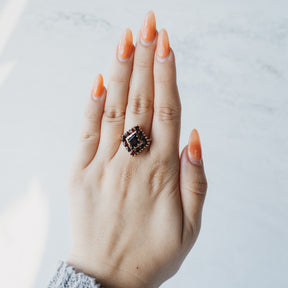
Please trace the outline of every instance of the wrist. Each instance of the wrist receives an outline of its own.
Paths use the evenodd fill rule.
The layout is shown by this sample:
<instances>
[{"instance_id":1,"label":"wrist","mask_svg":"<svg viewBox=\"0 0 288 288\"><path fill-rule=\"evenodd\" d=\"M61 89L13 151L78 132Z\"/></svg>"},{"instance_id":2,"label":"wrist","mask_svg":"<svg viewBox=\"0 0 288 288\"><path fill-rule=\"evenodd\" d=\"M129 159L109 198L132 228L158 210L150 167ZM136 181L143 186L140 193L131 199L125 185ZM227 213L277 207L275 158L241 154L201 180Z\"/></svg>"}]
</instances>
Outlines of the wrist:
<instances>
[{"instance_id":1,"label":"wrist","mask_svg":"<svg viewBox=\"0 0 288 288\"><path fill-rule=\"evenodd\" d=\"M108 288L157 288L158 286L149 284L144 281L129 271L125 271L120 267L115 265L111 265L105 261L100 260L98 261L91 261L71 254L66 262L68 266L72 266L77 273L81 272L90 277L96 279L97 283L101 283L101 287Z\"/></svg>"}]
</instances>

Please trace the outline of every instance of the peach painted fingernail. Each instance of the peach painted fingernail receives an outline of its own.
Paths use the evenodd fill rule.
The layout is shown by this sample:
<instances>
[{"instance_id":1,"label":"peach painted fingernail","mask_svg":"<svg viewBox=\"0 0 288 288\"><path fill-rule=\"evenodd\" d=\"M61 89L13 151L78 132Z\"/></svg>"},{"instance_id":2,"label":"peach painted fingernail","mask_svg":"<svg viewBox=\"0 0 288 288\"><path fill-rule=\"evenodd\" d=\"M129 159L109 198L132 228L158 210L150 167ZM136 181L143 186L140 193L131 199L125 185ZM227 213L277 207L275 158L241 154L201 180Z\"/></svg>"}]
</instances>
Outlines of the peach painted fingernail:
<instances>
[{"instance_id":1,"label":"peach painted fingernail","mask_svg":"<svg viewBox=\"0 0 288 288\"><path fill-rule=\"evenodd\" d=\"M95 79L91 95L94 100L96 100L100 98L104 93L104 89L103 78L102 74L98 74L96 78Z\"/></svg>"},{"instance_id":2,"label":"peach painted fingernail","mask_svg":"<svg viewBox=\"0 0 288 288\"><path fill-rule=\"evenodd\" d=\"M158 59L160 62L164 62L167 58L170 52L170 47L168 35L167 31L165 29L161 29L158 36L156 52L157 52Z\"/></svg>"},{"instance_id":3,"label":"peach painted fingernail","mask_svg":"<svg viewBox=\"0 0 288 288\"><path fill-rule=\"evenodd\" d=\"M190 135L188 146L188 154L190 161L194 164L201 165L202 163L202 156L200 140L199 134L197 130L195 129L194 128Z\"/></svg>"},{"instance_id":4,"label":"peach painted fingernail","mask_svg":"<svg viewBox=\"0 0 288 288\"><path fill-rule=\"evenodd\" d=\"M155 15L153 11L149 11L146 15L143 22L141 29L141 40L145 41L143 42L142 42L144 45L151 44L146 42L150 42L154 40L156 36L156 20Z\"/></svg>"},{"instance_id":5,"label":"peach painted fingernail","mask_svg":"<svg viewBox=\"0 0 288 288\"><path fill-rule=\"evenodd\" d=\"M127 29L126 29L122 36L118 45L118 57L120 60L121 61L125 61L131 56L133 49L134 45L133 44L133 36L132 32L129 28Z\"/></svg>"}]
</instances>

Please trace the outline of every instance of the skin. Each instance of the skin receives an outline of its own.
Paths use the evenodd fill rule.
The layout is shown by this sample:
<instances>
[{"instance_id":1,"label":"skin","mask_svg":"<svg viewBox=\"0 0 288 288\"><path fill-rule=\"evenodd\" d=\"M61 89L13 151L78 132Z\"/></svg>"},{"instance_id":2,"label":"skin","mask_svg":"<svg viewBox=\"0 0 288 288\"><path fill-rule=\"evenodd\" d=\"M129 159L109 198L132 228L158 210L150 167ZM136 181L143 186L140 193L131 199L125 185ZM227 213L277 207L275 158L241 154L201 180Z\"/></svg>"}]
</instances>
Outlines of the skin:
<instances>
[{"instance_id":1,"label":"skin","mask_svg":"<svg viewBox=\"0 0 288 288\"><path fill-rule=\"evenodd\" d=\"M181 117L181 105L176 82L176 71L174 54L171 48L165 61L159 61L156 55L157 33L155 40L145 45L138 39L130 57L124 61L119 60L116 49L113 59L108 86L100 97L89 97L85 110L82 130L74 162L71 169L68 188L70 204L73 246L67 262L79 271L94 277L106 288L142 288L158 287L165 281L176 273L195 242L200 230L202 209L207 188L207 184L202 161L194 162L190 160L187 145L179 157L179 140ZM151 146L135 157L130 156L121 143L120 135L138 123L148 137L152 138Z\"/></svg>"}]
</instances>

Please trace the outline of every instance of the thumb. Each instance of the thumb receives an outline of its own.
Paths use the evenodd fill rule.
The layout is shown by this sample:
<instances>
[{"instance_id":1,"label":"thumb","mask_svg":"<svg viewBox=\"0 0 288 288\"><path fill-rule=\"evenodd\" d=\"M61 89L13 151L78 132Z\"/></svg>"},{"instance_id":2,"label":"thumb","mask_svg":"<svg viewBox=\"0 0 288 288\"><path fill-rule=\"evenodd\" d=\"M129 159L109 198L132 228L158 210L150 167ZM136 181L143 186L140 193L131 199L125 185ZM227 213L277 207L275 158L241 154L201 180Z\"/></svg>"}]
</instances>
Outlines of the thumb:
<instances>
[{"instance_id":1,"label":"thumb","mask_svg":"<svg viewBox=\"0 0 288 288\"><path fill-rule=\"evenodd\" d=\"M180 187L182 204L184 217L183 218L183 239L191 238L195 241L200 231L202 210L207 189L207 182L204 170L202 156L200 140L198 131L195 128L190 135L189 142L187 146L185 146L181 154L180 162Z\"/></svg>"}]
</instances>

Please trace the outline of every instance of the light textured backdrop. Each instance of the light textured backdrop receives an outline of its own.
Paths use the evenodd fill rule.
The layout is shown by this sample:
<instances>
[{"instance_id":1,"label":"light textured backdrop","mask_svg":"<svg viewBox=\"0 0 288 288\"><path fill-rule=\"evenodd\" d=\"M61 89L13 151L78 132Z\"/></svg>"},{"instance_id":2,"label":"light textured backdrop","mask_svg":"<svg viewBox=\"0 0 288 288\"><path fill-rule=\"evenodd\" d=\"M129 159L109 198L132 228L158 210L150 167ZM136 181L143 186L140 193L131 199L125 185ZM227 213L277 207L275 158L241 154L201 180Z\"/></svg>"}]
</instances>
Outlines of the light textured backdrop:
<instances>
[{"instance_id":1,"label":"light textured backdrop","mask_svg":"<svg viewBox=\"0 0 288 288\"><path fill-rule=\"evenodd\" d=\"M199 129L209 187L203 218L203 227L198 241L177 274L161 286L165 288L182 287L208 288L267 287L288 288L288 233L287 229L288 211L287 137L288 109L288 0L195 1L124 0L120 1L66 0L0 0L0 236L0 259L1 287L37 288L46 286L58 259L65 259L71 244L70 239L66 184L68 171L78 138L84 104L89 94L95 76L101 71L107 83L112 54L124 29L130 26L136 37L146 12L152 8L156 14L158 28L165 27L168 31L177 62L179 88L183 106L181 137L181 148L186 144L190 131L195 127Z\"/></svg>"}]
</instances>

